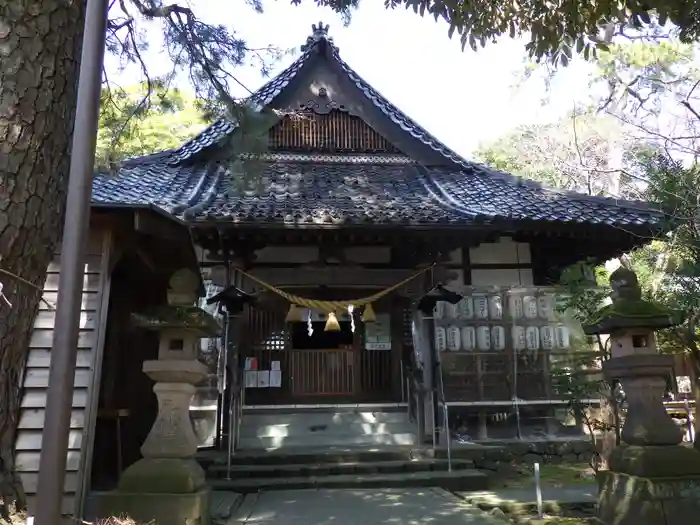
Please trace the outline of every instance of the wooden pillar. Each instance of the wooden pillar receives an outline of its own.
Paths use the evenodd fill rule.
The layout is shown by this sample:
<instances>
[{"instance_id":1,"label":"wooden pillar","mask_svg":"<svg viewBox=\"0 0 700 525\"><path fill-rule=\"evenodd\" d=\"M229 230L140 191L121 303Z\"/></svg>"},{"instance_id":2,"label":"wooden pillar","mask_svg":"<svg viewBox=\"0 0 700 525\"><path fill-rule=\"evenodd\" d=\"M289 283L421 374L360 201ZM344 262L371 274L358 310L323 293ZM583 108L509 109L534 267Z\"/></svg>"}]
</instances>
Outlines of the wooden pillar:
<instances>
[{"instance_id":1,"label":"wooden pillar","mask_svg":"<svg viewBox=\"0 0 700 525\"><path fill-rule=\"evenodd\" d=\"M353 337L353 370L352 374L353 388L353 395L358 399L364 400L365 392L362 392L362 363L363 365L362 355L365 350L364 347L364 341L365 325L358 312L353 312L353 315L356 328Z\"/></svg>"},{"instance_id":2,"label":"wooden pillar","mask_svg":"<svg viewBox=\"0 0 700 525\"><path fill-rule=\"evenodd\" d=\"M396 296L391 304L391 392L393 401L400 401L402 392L404 388L402 380L402 371L404 366L403 359L404 352L403 335L404 322L403 311L403 306L401 298Z\"/></svg>"},{"instance_id":3,"label":"wooden pillar","mask_svg":"<svg viewBox=\"0 0 700 525\"><path fill-rule=\"evenodd\" d=\"M543 363L542 368L543 379L545 391L545 397L548 401L553 399L553 395L551 375L551 352L543 349L542 354ZM546 410L546 421L545 419L546 430L548 434L556 434L557 426L555 420L555 406L550 404Z\"/></svg>"},{"instance_id":4,"label":"wooden pillar","mask_svg":"<svg viewBox=\"0 0 700 525\"><path fill-rule=\"evenodd\" d=\"M483 367L483 356L477 353L476 358L476 377L478 393L478 401L484 401ZM478 413L478 420L477 435L478 439L488 439L487 422L487 415L486 410L480 409Z\"/></svg>"}]
</instances>

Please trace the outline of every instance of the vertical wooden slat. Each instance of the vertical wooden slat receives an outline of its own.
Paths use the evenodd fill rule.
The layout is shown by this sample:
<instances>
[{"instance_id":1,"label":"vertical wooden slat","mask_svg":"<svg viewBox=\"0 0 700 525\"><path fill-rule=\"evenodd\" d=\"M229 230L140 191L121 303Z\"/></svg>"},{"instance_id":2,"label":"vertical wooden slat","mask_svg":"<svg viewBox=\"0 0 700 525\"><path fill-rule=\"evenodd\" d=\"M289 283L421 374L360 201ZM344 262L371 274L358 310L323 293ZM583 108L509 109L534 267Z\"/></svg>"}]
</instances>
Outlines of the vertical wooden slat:
<instances>
[{"instance_id":1,"label":"vertical wooden slat","mask_svg":"<svg viewBox=\"0 0 700 525\"><path fill-rule=\"evenodd\" d=\"M381 135L364 122L361 118L340 110L333 110L327 114L317 114L312 111L305 112L301 114L286 116L275 126L269 132L270 149L275 150L300 151L342 151L364 153L374 152L389 153L401 153L398 149Z\"/></svg>"},{"instance_id":2,"label":"vertical wooden slat","mask_svg":"<svg viewBox=\"0 0 700 525\"><path fill-rule=\"evenodd\" d=\"M338 350L291 350L289 354L294 372L291 382L292 394L296 396L345 396L354 394L352 378L352 350L340 349Z\"/></svg>"},{"instance_id":3,"label":"vertical wooden slat","mask_svg":"<svg viewBox=\"0 0 700 525\"><path fill-rule=\"evenodd\" d=\"M86 391L92 384L95 356L101 341L100 332L103 328L102 317L107 313L102 309L107 305L102 296L108 270L108 240L102 230L90 230L84 257L85 262L79 340L79 350L76 368L71 416L73 430L69 443L67 471L76 472L75 479L79 485L71 484L64 492L62 505L72 514L80 514L79 501L75 492L81 490L83 478L87 473L85 458L91 419L85 412L93 410ZM54 306L49 307L46 303L40 303L29 346L29 357L25 366L23 381L22 408L15 444L16 448L16 471L25 484L29 515L36 513L35 500L36 484L32 482L38 471L43 435L41 428L44 420L55 315L54 308L57 296L61 257L57 254L48 268L42 297ZM95 393L91 392L89 396L95 398Z\"/></svg>"}]
</instances>

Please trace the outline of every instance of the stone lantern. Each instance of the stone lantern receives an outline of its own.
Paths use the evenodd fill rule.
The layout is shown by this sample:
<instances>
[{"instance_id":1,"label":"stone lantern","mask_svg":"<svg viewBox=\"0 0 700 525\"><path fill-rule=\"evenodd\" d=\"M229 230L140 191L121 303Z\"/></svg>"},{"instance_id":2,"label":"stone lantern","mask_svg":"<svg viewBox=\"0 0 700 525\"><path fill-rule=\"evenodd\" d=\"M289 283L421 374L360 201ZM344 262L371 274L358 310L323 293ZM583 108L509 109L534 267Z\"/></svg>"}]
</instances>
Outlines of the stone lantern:
<instances>
[{"instance_id":1,"label":"stone lantern","mask_svg":"<svg viewBox=\"0 0 700 525\"><path fill-rule=\"evenodd\" d=\"M180 270L171 277L168 293L168 304L144 313L131 314L136 326L159 333L158 359L143 361L143 372L156 382L153 388L158 400L158 413L152 428L141 448L142 458L125 470L120 479L118 489L104 499L105 507L114 515L126 514L138 521L187 525L206 522L209 491L205 481L205 472L194 459L198 443L189 414L189 407L197 384L205 378L208 372L207 366L197 360L200 338L218 335L221 327L212 316L195 305L198 297L199 277L189 270Z\"/></svg>"},{"instance_id":2,"label":"stone lantern","mask_svg":"<svg viewBox=\"0 0 700 525\"><path fill-rule=\"evenodd\" d=\"M643 523L647 525L695 522L692 516L700 514L700 454L692 448L682 446L682 432L667 412L663 404L666 380L672 371L673 361L671 356L658 354L656 344L655 331L677 325L682 321L680 313L643 300L636 273L621 267L611 275L612 303L602 308L583 330L588 335L608 335L610 342L610 359L603 363L603 373L608 380L619 380L626 395L627 405L621 436L623 444L612 451L609 461L610 471L599 471L599 517L605 524L626 525Z\"/></svg>"}]
</instances>

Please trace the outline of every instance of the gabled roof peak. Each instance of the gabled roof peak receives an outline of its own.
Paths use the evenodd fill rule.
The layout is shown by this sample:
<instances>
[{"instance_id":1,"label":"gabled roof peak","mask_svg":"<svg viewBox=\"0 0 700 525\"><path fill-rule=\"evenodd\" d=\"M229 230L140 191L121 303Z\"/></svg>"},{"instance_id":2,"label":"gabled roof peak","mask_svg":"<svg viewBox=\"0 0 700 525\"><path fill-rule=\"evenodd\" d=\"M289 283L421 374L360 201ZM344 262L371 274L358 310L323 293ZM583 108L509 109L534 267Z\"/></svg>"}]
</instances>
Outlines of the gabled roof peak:
<instances>
[{"instance_id":1,"label":"gabled roof peak","mask_svg":"<svg viewBox=\"0 0 700 525\"><path fill-rule=\"evenodd\" d=\"M307 39L305 44L301 46L301 50L305 51L310 48L315 44L323 40L324 40L333 45L333 38L328 36L329 28L329 24L324 25L322 21L319 21L318 25L312 23L312 33Z\"/></svg>"}]
</instances>

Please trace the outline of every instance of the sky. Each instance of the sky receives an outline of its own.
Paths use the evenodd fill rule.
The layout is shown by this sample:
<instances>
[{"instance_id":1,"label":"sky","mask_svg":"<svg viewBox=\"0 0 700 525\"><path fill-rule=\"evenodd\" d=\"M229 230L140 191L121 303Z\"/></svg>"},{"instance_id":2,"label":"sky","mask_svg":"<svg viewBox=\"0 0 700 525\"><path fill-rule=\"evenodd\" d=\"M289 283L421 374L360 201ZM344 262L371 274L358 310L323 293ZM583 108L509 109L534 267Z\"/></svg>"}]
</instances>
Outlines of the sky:
<instances>
[{"instance_id":1,"label":"sky","mask_svg":"<svg viewBox=\"0 0 700 525\"><path fill-rule=\"evenodd\" d=\"M300 6L293 6L286 0L266 0L263 14L256 13L241 0L190 0L190 5L198 17L205 22L223 24L234 30L252 47L263 47L271 44L284 49L296 48L295 52L276 64L272 73L281 71L299 56L299 49L311 32L311 25L320 21L330 25L329 33L340 50L341 57L367 81L409 116L458 153L468 157L479 144L492 141L523 124L551 121L571 110L588 95L588 66L579 61L557 76L544 103L546 92L543 82L531 81L518 88L516 80L522 71L525 57L524 41L505 39L478 51L462 50L458 38L448 39L447 24L401 9L386 11L381 0L363 0L348 27L344 27L340 16L307 0ZM107 73L121 85L139 82L138 69L131 67L118 72L116 57L106 57ZM151 40L147 60L152 71L163 73L168 61L159 51L158 32L156 28L148 33ZM235 70L235 77L253 92L267 80L260 73L259 68L242 66ZM246 96L246 89L238 88L234 96ZM187 89L186 81L180 79L180 87Z\"/></svg>"}]
</instances>

